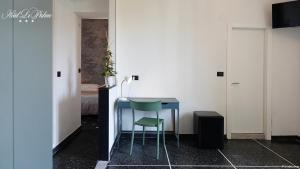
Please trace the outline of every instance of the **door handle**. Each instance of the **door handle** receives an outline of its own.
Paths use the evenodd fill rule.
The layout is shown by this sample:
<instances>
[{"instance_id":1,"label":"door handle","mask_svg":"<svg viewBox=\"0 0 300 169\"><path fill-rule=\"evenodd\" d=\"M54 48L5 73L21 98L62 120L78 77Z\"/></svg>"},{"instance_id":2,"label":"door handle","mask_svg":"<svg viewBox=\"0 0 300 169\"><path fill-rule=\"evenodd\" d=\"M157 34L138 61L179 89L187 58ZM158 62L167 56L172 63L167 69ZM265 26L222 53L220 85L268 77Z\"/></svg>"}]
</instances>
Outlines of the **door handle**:
<instances>
[{"instance_id":1,"label":"door handle","mask_svg":"<svg viewBox=\"0 0 300 169\"><path fill-rule=\"evenodd\" d=\"M239 85L241 83L237 82L233 82L232 85Z\"/></svg>"}]
</instances>

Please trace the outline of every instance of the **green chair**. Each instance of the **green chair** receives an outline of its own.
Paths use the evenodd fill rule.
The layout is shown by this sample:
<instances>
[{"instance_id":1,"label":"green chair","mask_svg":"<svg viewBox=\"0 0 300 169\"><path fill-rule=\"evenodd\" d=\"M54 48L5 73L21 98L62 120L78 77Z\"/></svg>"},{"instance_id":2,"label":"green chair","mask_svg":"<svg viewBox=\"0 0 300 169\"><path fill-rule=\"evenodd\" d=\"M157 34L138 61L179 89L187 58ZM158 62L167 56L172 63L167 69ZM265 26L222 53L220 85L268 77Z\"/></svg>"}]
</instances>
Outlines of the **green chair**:
<instances>
[{"instance_id":1,"label":"green chair","mask_svg":"<svg viewBox=\"0 0 300 169\"><path fill-rule=\"evenodd\" d=\"M157 129L157 147L156 154L158 160L159 158L159 139L160 129L159 131L160 125L162 126L163 142L165 146L165 139L164 124L164 120L159 118L159 112L162 108L162 106L161 101L147 102L138 101L134 101L130 100L130 105L132 109L133 121L132 131L131 146L130 151L130 155L132 155L133 144L134 142L135 125L142 126L143 128L143 146L145 143L145 128L148 127L156 127ZM156 112L157 118L148 118L144 117L137 121L135 121L135 110L146 112Z\"/></svg>"}]
</instances>

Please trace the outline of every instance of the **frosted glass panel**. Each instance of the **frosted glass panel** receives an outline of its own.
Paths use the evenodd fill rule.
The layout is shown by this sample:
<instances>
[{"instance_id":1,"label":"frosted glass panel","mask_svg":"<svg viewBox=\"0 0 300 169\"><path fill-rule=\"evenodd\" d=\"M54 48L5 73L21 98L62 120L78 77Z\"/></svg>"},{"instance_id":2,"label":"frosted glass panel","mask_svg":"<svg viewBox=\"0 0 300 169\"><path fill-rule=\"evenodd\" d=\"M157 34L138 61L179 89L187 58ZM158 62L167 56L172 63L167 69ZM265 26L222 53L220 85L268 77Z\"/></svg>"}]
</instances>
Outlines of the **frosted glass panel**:
<instances>
[{"instance_id":1,"label":"frosted glass panel","mask_svg":"<svg viewBox=\"0 0 300 169\"><path fill-rule=\"evenodd\" d=\"M51 19L38 19L33 22L29 19L28 21L24 20L21 22L15 19L14 34L15 32L14 41L14 108L14 139L15 137L14 151L15 169L52 169L52 26ZM38 9L52 13L52 0L14 0L14 6L17 11L21 10L25 8L30 8L34 7Z\"/></svg>"},{"instance_id":2,"label":"frosted glass panel","mask_svg":"<svg viewBox=\"0 0 300 169\"><path fill-rule=\"evenodd\" d=\"M1 114L0 121L0 158L0 169L13 169L13 115L12 94L13 88L12 73L13 68L12 41L12 19L4 19L0 18L0 60L0 116ZM12 8L12 4L11 0L0 0L0 16L1 18L2 14Z\"/></svg>"}]
</instances>

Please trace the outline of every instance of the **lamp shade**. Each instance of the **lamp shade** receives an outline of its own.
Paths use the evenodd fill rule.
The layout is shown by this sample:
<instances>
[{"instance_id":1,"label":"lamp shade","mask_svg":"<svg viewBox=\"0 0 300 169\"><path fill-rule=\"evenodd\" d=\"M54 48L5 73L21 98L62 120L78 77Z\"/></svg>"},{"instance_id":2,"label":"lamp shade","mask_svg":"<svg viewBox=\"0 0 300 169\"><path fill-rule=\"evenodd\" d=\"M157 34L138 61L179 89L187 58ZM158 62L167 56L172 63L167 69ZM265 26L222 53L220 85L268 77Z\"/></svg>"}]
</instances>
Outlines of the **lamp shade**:
<instances>
[{"instance_id":1,"label":"lamp shade","mask_svg":"<svg viewBox=\"0 0 300 169\"><path fill-rule=\"evenodd\" d=\"M132 81L132 77L127 77L127 76L123 79L126 81L127 85L131 83Z\"/></svg>"},{"instance_id":2,"label":"lamp shade","mask_svg":"<svg viewBox=\"0 0 300 169\"><path fill-rule=\"evenodd\" d=\"M128 86L132 81L132 77L128 77L126 76L122 82L121 85L121 98L119 99L123 100L127 100L127 98L124 98L123 95L123 85L125 82Z\"/></svg>"}]
</instances>

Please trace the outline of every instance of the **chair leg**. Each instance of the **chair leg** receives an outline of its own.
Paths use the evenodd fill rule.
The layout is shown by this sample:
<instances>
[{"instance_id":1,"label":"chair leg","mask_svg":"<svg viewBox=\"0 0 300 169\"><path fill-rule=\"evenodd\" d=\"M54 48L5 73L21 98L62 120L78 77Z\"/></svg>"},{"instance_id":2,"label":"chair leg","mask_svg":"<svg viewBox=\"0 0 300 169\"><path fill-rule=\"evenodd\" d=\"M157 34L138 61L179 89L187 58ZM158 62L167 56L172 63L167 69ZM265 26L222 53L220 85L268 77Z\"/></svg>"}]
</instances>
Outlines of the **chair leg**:
<instances>
[{"instance_id":1,"label":"chair leg","mask_svg":"<svg viewBox=\"0 0 300 169\"><path fill-rule=\"evenodd\" d=\"M163 143L165 147L165 135L164 124L164 120L162 123L162 129L163 139Z\"/></svg>"},{"instance_id":2,"label":"chair leg","mask_svg":"<svg viewBox=\"0 0 300 169\"><path fill-rule=\"evenodd\" d=\"M145 126L143 126L143 147L145 143Z\"/></svg>"},{"instance_id":3,"label":"chair leg","mask_svg":"<svg viewBox=\"0 0 300 169\"><path fill-rule=\"evenodd\" d=\"M135 129L135 125L133 125L132 130L131 144L130 153L130 157L132 154L133 147L134 141L134 137Z\"/></svg>"},{"instance_id":4,"label":"chair leg","mask_svg":"<svg viewBox=\"0 0 300 169\"><path fill-rule=\"evenodd\" d=\"M156 153L157 155L157 159L159 159L159 136L160 134L159 129L159 125L157 125L157 149Z\"/></svg>"}]
</instances>

